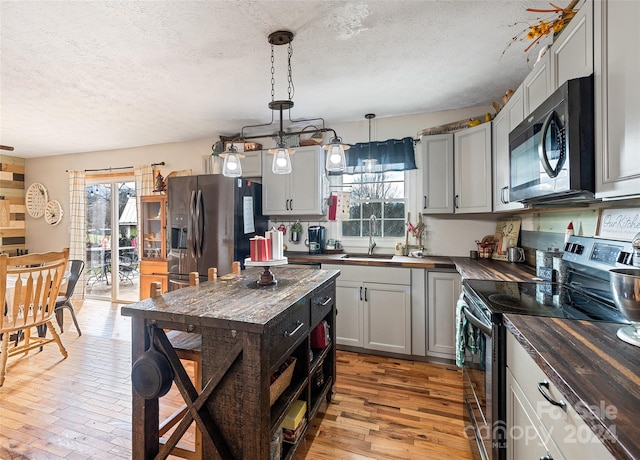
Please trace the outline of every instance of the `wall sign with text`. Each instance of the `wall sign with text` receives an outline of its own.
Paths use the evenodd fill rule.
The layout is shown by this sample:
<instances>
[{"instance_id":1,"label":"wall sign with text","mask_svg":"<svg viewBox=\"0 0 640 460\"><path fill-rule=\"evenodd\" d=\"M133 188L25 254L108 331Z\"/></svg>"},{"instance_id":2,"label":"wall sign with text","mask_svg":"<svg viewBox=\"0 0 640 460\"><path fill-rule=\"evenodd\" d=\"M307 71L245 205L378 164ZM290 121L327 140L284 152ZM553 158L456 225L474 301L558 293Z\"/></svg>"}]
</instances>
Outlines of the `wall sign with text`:
<instances>
[{"instance_id":1,"label":"wall sign with text","mask_svg":"<svg viewBox=\"0 0 640 460\"><path fill-rule=\"evenodd\" d=\"M640 208L617 208L615 209L601 209L596 230L596 237L631 241L634 236L640 232Z\"/></svg>"}]
</instances>

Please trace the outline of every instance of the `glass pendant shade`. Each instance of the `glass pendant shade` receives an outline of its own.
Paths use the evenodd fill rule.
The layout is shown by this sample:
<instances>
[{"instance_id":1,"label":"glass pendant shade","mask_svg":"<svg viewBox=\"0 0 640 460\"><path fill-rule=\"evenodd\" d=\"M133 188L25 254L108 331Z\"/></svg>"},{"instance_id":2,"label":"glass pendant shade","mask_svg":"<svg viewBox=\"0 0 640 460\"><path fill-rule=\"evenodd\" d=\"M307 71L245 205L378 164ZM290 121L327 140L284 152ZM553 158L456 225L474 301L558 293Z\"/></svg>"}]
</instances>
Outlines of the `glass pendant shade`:
<instances>
[{"instance_id":1,"label":"glass pendant shade","mask_svg":"<svg viewBox=\"0 0 640 460\"><path fill-rule=\"evenodd\" d=\"M376 171L377 167L377 159L372 159L371 158L363 160L364 164L364 171L368 173L372 173Z\"/></svg>"},{"instance_id":2,"label":"glass pendant shade","mask_svg":"<svg viewBox=\"0 0 640 460\"><path fill-rule=\"evenodd\" d=\"M343 145L340 138L334 138L329 145L323 147L327 151L326 156L325 170L332 172L343 172L346 168L346 163L345 150L349 149L349 145Z\"/></svg>"},{"instance_id":3,"label":"glass pendant shade","mask_svg":"<svg viewBox=\"0 0 640 460\"><path fill-rule=\"evenodd\" d=\"M290 154L294 153L294 149L289 149L283 146L279 146L275 149L268 150L269 152L274 154L272 165L272 170L273 174L290 174L292 171L292 165L291 161Z\"/></svg>"},{"instance_id":4,"label":"glass pendant shade","mask_svg":"<svg viewBox=\"0 0 640 460\"><path fill-rule=\"evenodd\" d=\"M235 146L231 145L228 151L221 155L224 159L222 171L222 174L227 177L241 177L242 173L242 168L240 158L245 156L244 155L238 154Z\"/></svg>"}]
</instances>

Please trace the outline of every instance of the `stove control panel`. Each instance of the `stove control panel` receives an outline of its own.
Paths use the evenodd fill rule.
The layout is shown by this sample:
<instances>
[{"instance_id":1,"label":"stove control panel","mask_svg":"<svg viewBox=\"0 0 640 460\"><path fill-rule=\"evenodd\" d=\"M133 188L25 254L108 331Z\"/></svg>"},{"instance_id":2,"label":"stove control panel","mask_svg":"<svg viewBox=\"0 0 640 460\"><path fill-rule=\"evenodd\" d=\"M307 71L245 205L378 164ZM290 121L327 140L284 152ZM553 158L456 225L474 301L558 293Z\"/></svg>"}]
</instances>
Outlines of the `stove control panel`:
<instances>
[{"instance_id":1,"label":"stove control panel","mask_svg":"<svg viewBox=\"0 0 640 460\"><path fill-rule=\"evenodd\" d=\"M623 268L633 264L633 248L630 242L604 239L589 237L571 236L564 249L563 260L576 264L580 264L595 269L607 271L613 268Z\"/></svg>"}]
</instances>

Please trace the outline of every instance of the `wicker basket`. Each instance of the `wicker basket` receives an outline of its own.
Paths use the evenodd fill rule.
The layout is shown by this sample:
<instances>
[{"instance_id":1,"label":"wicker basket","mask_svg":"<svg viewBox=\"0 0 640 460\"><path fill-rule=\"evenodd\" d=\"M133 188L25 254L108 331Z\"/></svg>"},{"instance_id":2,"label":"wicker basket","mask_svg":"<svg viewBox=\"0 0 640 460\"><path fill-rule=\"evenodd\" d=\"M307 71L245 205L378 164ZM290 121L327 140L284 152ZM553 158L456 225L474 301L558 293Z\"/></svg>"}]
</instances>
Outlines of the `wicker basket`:
<instances>
[{"instance_id":1,"label":"wicker basket","mask_svg":"<svg viewBox=\"0 0 640 460\"><path fill-rule=\"evenodd\" d=\"M291 357L285 362L289 365L287 367L270 386L270 405L273 405L275 402L290 384L292 379L294 369L296 362L296 357Z\"/></svg>"},{"instance_id":2,"label":"wicker basket","mask_svg":"<svg viewBox=\"0 0 640 460\"><path fill-rule=\"evenodd\" d=\"M319 145L323 143L323 132L317 132L310 133L310 137L302 138L303 134L301 134L299 145L302 146L312 146ZM310 125L302 129L301 133L303 133L310 127L310 131L319 129L315 126Z\"/></svg>"}]
</instances>

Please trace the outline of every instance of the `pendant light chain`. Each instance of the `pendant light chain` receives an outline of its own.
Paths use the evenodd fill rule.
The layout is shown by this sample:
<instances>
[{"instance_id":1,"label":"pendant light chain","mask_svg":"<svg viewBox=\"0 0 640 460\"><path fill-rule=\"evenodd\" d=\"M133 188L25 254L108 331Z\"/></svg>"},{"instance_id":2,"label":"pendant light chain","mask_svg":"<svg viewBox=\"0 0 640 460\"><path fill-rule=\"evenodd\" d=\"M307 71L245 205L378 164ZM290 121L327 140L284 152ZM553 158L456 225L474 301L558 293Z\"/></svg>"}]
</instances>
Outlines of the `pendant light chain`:
<instances>
[{"instance_id":1,"label":"pendant light chain","mask_svg":"<svg viewBox=\"0 0 640 460\"><path fill-rule=\"evenodd\" d=\"M295 91L292 78L292 71L291 60L293 52L292 43L293 42L289 42L288 47L288 100L291 101L293 100L294 91Z\"/></svg>"},{"instance_id":2,"label":"pendant light chain","mask_svg":"<svg viewBox=\"0 0 640 460\"><path fill-rule=\"evenodd\" d=\"M275 89L274 91L275 83L275 76L274 60L275 62L274 55L274 46L275 45L271 44L271 91L272 103L275 99Z\"/></svg>"}]
</instances>

